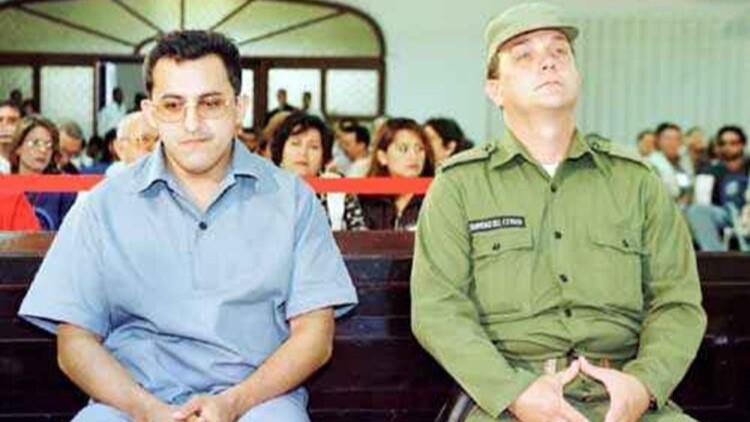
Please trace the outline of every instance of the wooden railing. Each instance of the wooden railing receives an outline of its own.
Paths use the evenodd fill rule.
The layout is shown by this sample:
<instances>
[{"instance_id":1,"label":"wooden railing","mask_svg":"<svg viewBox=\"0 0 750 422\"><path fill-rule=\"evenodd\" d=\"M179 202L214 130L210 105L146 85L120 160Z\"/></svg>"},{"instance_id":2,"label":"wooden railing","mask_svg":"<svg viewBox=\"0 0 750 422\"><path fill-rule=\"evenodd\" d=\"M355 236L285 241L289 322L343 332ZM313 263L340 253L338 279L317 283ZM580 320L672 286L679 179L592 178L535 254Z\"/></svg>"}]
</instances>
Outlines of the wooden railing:
<instances>
[{"instance_id":1,"label":"wooden railing","mask_svg":"<svg viewBox=\"0 0 750 422\"><path fill-rule=\"evenodd\" d=\"M409 279L413 239L410 233L381 232L337 233L337 239L359 293L360 303L356 311L338 322L333 360L308 382L311 393L310 409L315 422L427 422L433 420L452 386L452 381L434 361L422 350L411 335L409 325ZM48 234L19 235L0 241L0 421L67 421L87 400L56 368L53 337L16 318L17 308L51 240ZM750 255L734 254L699 254L698 262L702 280L705 306L709 316L709 327L698 357L674 398L689 413L702 422L744 422L750 420L750 275Z\"/></svg>"}]
</instances>

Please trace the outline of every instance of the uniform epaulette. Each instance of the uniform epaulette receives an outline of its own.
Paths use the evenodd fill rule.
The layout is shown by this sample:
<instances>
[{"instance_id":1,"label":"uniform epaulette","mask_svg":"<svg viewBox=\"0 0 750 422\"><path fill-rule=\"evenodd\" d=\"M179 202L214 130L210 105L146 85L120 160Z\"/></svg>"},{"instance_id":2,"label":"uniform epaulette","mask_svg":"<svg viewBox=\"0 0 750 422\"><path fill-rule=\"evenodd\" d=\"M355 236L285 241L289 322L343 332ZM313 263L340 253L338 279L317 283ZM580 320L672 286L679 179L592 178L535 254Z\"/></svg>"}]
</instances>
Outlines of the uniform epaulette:
<instances>
[{"instance_id":1,"label":"uniform epaulette","mask_svg":"<svg viewBox=\"0 0 750 422\"><path fill-rule=\"evenodd\" d=\"M635 152L608 139L598 136L596 136L588 140L590 147L595 150L615 157L620 158L643 165L645 167L650 170L651 166L647 161Z\"/></svg>"},{"instance_id":2,"label":"uniform epaulette","mask_svg":"<svg viewBox=\"0 0 750 422\"><path fill-rule=\"evenodd\" d=\"M487 142L486 144L472 148L457 154L451 157L441 164L439 170L444 171L465 164L489 159L492 153L496 148L495 142Z\"/></svg>"}]
</instances>

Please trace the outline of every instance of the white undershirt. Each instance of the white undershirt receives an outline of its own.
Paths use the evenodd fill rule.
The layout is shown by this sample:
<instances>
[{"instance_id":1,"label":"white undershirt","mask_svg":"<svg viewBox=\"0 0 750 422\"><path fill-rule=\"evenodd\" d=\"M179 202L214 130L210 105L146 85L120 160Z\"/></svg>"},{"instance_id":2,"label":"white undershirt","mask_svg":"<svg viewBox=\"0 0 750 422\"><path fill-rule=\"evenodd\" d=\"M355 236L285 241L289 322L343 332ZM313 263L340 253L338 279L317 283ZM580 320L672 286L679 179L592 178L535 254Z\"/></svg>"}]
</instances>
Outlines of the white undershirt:
<instances>
[{"instance_id":1,"label":"white undershirt","mask_svg":"<svg viewBox=\"0 0 750 422\"><path fill-rule=\"evenodd\" d=\"M541 164L544 169L548 174L550 177L554 177L554 175L559 165L559 163L554 163L552 164Z\"/></svg>"}]
</instances>

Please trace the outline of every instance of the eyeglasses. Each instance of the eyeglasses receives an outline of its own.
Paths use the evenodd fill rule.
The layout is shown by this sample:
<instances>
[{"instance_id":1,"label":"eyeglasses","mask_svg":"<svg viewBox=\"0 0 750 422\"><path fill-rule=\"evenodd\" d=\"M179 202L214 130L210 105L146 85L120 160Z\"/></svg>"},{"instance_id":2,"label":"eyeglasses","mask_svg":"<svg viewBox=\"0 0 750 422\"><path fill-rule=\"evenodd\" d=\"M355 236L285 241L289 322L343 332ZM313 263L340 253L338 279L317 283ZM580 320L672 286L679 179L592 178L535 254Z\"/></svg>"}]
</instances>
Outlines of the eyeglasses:
<instances>
[{"instance_id":1,"label":"eyeglasses","mask_svg":"<svg viewBox=\"0 0 750 422\"><path fill-rule=\"evenodd\" d=\"M27 145L36 149L40 149L44 148L47 149L51 149L54 143L50 140L38 138L34 139L26 140L24 143Z\"/></svg>"},{"instance_id":2,"label":"eyeglasses","mask_svg":"<svg viewBox=\"0 0 750 422\"><path fill-rule=\"evenodd\" d=\"M228 99L220 96L209 96L201 98L194 102L189 102L181 99L169 98L160 100L155 103L156 118L164 122L178 122L184 119L188 107L195 107L197 113L200 118L210 120L224 118L232 108L234 100L233 98Z\"/></svg>"}]
</instances>

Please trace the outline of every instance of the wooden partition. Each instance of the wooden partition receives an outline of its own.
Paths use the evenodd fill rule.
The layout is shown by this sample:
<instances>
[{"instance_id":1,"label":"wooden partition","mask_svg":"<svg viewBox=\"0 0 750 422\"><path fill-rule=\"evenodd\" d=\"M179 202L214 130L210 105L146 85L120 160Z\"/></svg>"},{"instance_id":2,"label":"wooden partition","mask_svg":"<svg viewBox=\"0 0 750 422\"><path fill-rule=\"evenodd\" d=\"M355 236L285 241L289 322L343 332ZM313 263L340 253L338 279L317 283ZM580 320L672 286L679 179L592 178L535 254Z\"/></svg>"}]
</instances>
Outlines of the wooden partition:
<instances>
[{"instance_id":1,"label":"wooden partition","mask_svg":"<svg viewBox=\"0 0 750 422\"><path fill-rule=\"evenodd\" d=\"M359 293L360 304L356 311L338 322L333 360L308 383L311 393L311 410L314 422L425 422L433 420L453 382L419 346L410 333L408 280L410 272L413 237L409 232L338 233L337 239ZM66 380L56 367L53 337L16 318L17 308L52 238L44 234L20 236L0 241L0 421L66 421L85 403L86 397ZM698 358L675 396L676 401L702 422L744 422L750 420L750 337L750 255L732 254L701 254L698 259L703 285L705 305L709 315L709 328Z\"/></svg>"}]
</instances>

